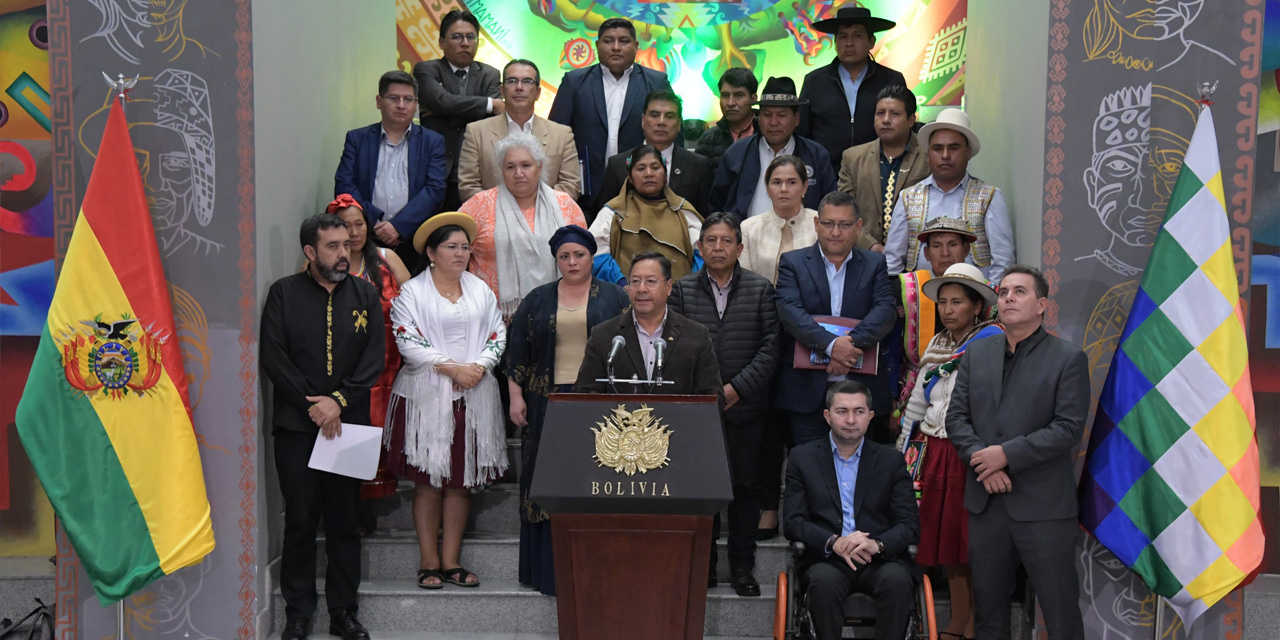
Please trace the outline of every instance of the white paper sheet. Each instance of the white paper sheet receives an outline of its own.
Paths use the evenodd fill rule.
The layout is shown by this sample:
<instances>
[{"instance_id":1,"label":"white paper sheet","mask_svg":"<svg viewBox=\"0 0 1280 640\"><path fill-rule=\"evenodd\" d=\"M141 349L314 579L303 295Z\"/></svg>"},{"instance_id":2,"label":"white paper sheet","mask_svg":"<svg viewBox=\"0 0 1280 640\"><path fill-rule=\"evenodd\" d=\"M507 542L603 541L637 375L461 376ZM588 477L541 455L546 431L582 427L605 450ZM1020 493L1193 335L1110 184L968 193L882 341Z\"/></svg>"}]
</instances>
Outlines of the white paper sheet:
<instances>
[{"instance_id":1,"label":"white paper sheet","mask_svg":"<svg viewBox=\"0 0 1280 640\"><path fill-rule=\"evenodd\" d=\"M331 440L324 438L323 434L318 434L308 466L313 469L366 480L372 479L376 476L382 441L383 430L376 427L343 423L341 427L341 435Z\"/></svg>"}]
</instances>

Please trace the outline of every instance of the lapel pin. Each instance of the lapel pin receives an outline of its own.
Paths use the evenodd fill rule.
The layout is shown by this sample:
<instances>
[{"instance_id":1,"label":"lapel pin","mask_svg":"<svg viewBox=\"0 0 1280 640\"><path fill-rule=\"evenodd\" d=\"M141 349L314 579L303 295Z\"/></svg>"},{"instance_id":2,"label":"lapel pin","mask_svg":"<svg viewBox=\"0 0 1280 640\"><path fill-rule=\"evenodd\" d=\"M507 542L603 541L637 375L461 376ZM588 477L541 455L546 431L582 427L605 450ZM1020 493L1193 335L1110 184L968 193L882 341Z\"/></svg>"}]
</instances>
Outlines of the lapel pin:
<instances>
[{"instance_id":1,"label":"lapel pin","mask_svg":"<svg viewBox=\"0 0 1280 640\"><path fill-rule=\"evenodd\" d=\"M680 175L681 173L681 169L679 168L675 168L674 170L674 174L676 175Z\"/></svg>"}]
</instances>

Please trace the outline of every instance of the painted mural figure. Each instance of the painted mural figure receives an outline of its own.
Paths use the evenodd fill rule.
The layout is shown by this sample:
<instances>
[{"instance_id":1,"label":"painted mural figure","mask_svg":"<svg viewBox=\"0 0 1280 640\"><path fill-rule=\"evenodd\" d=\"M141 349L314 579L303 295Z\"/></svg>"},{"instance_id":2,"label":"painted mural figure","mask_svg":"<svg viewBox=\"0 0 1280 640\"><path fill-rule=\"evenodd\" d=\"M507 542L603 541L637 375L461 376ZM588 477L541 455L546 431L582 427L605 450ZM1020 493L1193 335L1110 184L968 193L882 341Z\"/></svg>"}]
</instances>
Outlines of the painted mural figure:
<instances>
[{"instance_id":1,"label":"painted mural figure","mask_svg":"<svg viewBox=\"0 0 1280 640\"><path fill-rule=\"evenodd\" d=\"M1205 0L1179 0L1175 2L1152 3L1148 0L1093 0L1082 35L1088 60L1108 59L1114 64L1141 71L1162 71L1177 64L1193 53L1216 57L1234 66L1234 62L1225 54L1189 37L1185 32L1197 19L1205 7Z\"/></svg>"}]
</instances>

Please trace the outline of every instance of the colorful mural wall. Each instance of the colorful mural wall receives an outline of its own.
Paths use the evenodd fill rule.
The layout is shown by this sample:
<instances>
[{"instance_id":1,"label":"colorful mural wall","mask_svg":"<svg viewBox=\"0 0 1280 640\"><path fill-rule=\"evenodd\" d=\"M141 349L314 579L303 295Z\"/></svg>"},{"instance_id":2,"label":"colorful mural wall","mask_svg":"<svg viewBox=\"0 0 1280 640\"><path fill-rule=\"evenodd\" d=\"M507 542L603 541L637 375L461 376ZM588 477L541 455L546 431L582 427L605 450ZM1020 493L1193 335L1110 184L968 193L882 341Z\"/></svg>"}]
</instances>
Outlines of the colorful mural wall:
<instances>
[{"instance_id":1,"label":"colorful mural wall","mask_svg":"<svg viewBox=\"0 0 1280 640\"><path fill-rule=\"evenodd\" d=\"M397 45L400 64L407 72L419 61L441 57L437 34L440 17L454 8L467 8L482 24L477 59L500 69L511 58L528 58L538 65L544 83L538 113L546 115L563 73L596 63L595 40L597 26L609 17L628 17L636 23L640 48L638 62L667 73L675 90L684 98L684 117L715 121L720 117L716 83L723 72L732 67L750 68L762 82L771 76L791 76L799 88L806 73L834 59L834 44L830 36L813 30L813 22L833 16L837 8L850 2L822 0L741 0L737 2L646 2L642 0L527 0L528 10L511 10L518 0L397 0ZM920 102L925 120L943 107L962 104L968 0L864 0L860 3L878 16L897 21L895 29L879 34L873 54L878 61L903 73Z\"/></svg>"},{"instance_id":2,"label":"colorful mural wall","mask_svg":"<svg viewBox=\"0 0 1280 640\"><path fill-rule=\"evenodd\" d=\"M54 554L53 512L22 451L13 426L15 412L51 301L55 277L51 161L51 107L49 87L49 31L44 0L0 0L0 556L48 556Z\"/></svg>"},{"instance_id":3,"label":"colorful mural wall","mask_svg":"<svg viewBox=\"0 0 1280 640\"><path fill-rule=\"evenodd\" d=\"M1280 0L1267 0L1262 54L1256 172L1254 195L1250 305L1249 309L1250 367L1258 416L1280 416L1280 87ZM1280 486L1280 430L1272 419L1267 429L1262 428L1266 420L1260 419L1258 431L1264 486Z\"/></svg>"}]
</instances>

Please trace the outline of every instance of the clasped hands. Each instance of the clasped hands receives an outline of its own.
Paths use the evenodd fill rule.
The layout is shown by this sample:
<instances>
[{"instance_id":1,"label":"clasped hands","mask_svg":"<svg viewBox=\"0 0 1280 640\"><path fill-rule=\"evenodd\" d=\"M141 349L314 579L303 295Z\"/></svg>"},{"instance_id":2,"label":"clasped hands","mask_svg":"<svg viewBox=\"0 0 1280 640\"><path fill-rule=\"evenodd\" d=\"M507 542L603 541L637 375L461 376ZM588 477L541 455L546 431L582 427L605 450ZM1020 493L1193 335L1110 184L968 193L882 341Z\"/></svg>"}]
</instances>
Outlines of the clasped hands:
<instances>
[{"instance_id":1,"label":"clasped hands","mask_svg":"<svg viewBox=\"0 0 1280 640\"><path fill-rule=\"evenodd\" d=\"M838 538L832 545L832 552L845 560L850 567L856 572L860 566L869 564L879 548L878 544L864 532L854 531L848 535Z\"/></svg>"},{"instance_id":2,"label":"clasped hands","mask_svg":"<svg viewBox=\"0 0 1280 640\"><path fill-rule=\"evenodd\" d=\"M855 346L851 338L846 335L837 338L833 343L830 358L827 368L828 375L847 375L859 358L863 356L863 351Z\"/></svg>"},{"instance_id":3,"label":"clasped hands","mask_svg":"<svg viewBox=\"0 0 1280 640\"><path fill-rule=\"evenodd\" d=\"M310 419L321 428L321 432L326 439L331 440L341 435L341 409L337 401L329 396L307 396L306 400L313 403L308 412Z\"/></svg>"},{"instance_id":4,"label":"clasped hands","mask_svg":"<svg viewBox=\"0 0 1280 640\"><path fill-rule=\"evenodd\" d=\"M436 364L437 371L451 379L454 391L467 390L478 384L483 377L485 371L480 365L473 363L462 364L451 362Z\"/></svg>"},{"instance_id":5,"label":"clasped hands","mask_svg":"<svg viewBox=\"0 0 1280 640\"><path fill-rule=\"evenodd\" d=\"M1005 470L1008 464L1005 454L1001 445L992 445L972 454L970 462L971 466L978 476L978 480L990 494L1010 492L1012 488L1011 480Z\"/></svg>"}]
</instances>

